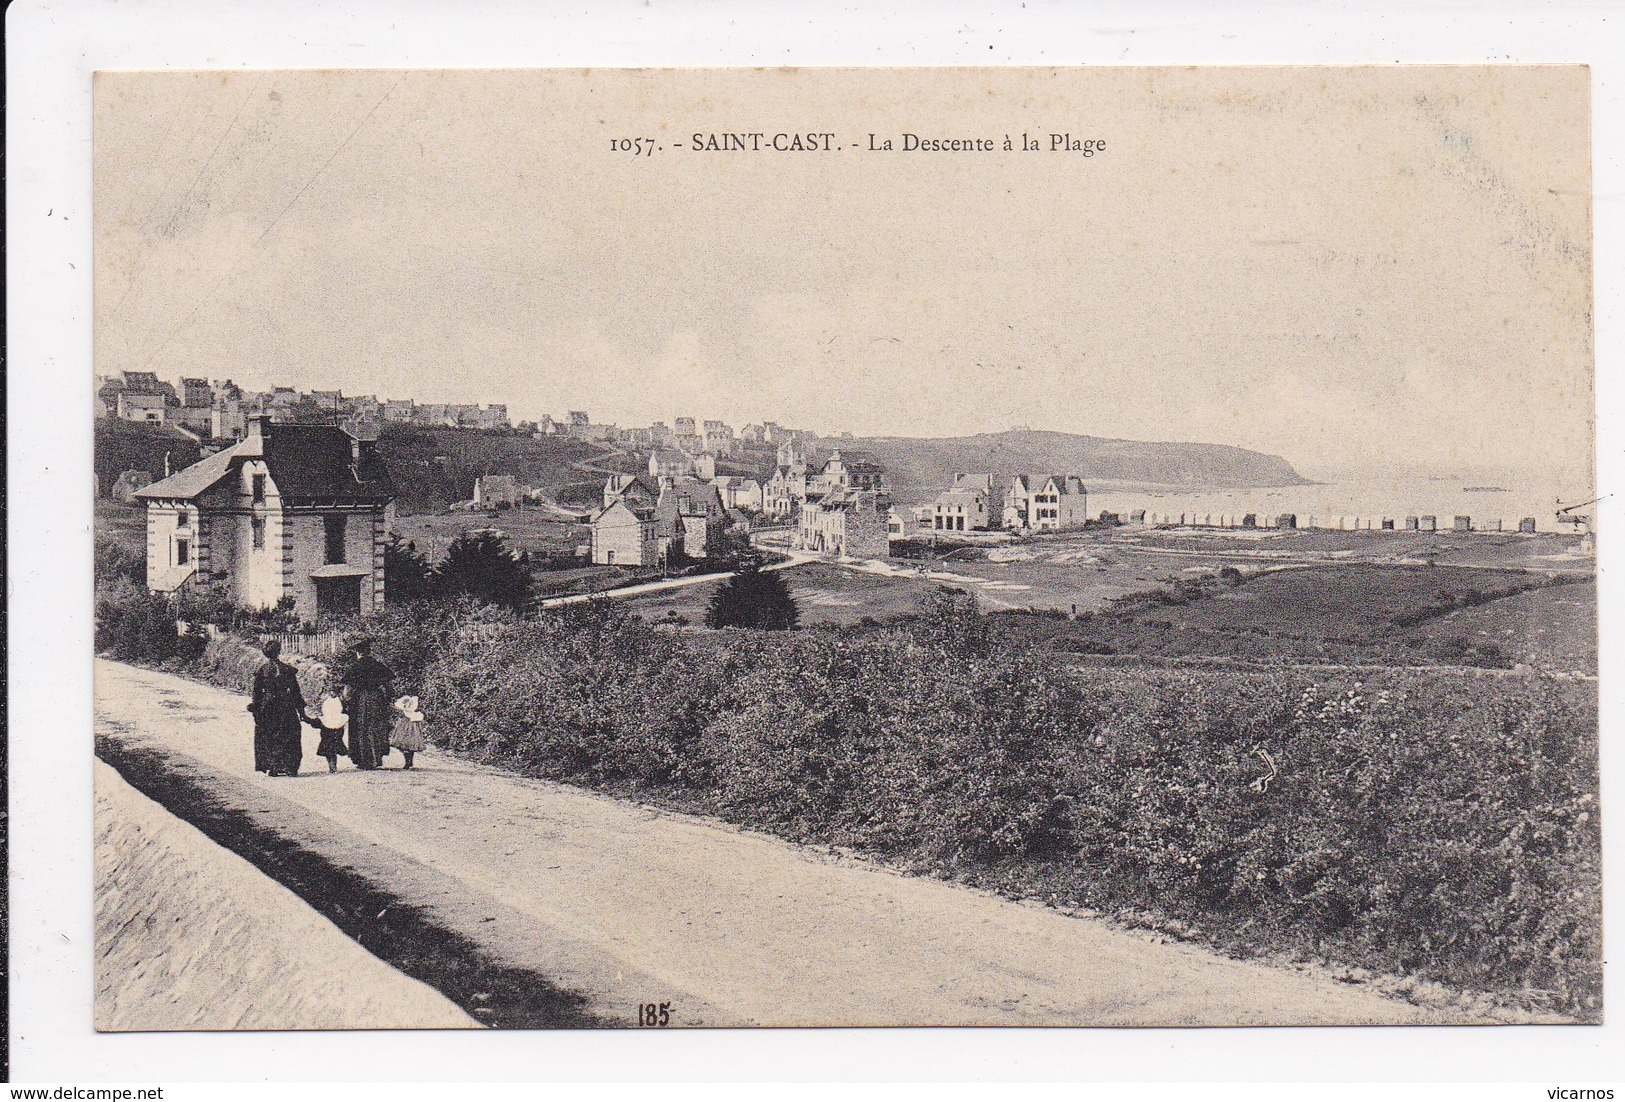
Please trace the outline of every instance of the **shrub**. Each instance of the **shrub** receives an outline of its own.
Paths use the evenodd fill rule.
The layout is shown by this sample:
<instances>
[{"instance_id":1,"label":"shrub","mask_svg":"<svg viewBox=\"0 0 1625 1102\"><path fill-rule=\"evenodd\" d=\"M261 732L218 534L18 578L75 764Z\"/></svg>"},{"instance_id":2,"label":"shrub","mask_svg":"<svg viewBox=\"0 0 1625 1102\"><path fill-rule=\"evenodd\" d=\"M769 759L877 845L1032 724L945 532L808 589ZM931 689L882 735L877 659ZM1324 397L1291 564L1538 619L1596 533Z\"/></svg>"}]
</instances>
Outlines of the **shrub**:
<instances>
[{"instance_id":1,"label":"shrub","mask_svg":"<svg viewBox=\"0 0 1625 1102\"><path fill-rule=\"evenodd\" d=\"M601 601L518 621L462 609L446 612L434 644L419 625L379 634L381 658L397 646L422 647L422 697L447 745L542 776L601 786L651 787L739 822L796 839L849 846L986 884L1017 884L1090 907L1154 912L1200 928L1226 945L1279 948L1482 990L1508 991L1582 1017L1595 1016L1600 990L1600 892L1595 688L1579 682L1396 670L1363 682L1343 674L1197 672L1139 667L1073 671L1018 647L990 646L970 596L941 590L915 622L899 628L694 637L658 630Z\"/></svg>"},{"instance_id":2,"label":"shrub","mask_svg":"<svg viewBox=\"0 0 1625 1102\"><path fill-rule=\"evenodd\" d=\"M400 604L426 599L431 591L432 571L426 557L418 552L413 542L403 542L396 533L391 532L384 553L385 594L388 603Z\"/></svg>"},{"instance_id":3,"label":"shrub","mask_svg":"<svg viewBox=\"0 0 1625 1102\"><path fill-rule=\"evenodd\" d=\"M131 546L124 540L104 535L97 535L94 544L94 576L97 584L107 584L119 581L143 587L146 580L146 572L144 552Z\"/></svg>"},{"instance_id":4,"label":"shrub","mask_svg":"<svg viewBox=\"0 0 1625 1102\"><path fill-rule=\"evenodd\" d=\"M799 610L780 571L762 571L754 559L747 558L735 573L713 594L706 616L706 625L713 628L739 627L763 630L789 630L796 627L799 617Z\"/></svg>"},{"instance_id":5,"label":"shrub","mask_svg":"<svg viewBox=\"0 0 1625 1102\"><path fill-rule=\"evenodd\" d=\"M523 557L514 555L502 538L491 532L467 532L458 536L449 547L446 556L434 569L433 590L436 595L446 597L468 596L482 602L498 605L521 613L530 601L531 580L528 566Z\"/></svg>"}]
</instances>

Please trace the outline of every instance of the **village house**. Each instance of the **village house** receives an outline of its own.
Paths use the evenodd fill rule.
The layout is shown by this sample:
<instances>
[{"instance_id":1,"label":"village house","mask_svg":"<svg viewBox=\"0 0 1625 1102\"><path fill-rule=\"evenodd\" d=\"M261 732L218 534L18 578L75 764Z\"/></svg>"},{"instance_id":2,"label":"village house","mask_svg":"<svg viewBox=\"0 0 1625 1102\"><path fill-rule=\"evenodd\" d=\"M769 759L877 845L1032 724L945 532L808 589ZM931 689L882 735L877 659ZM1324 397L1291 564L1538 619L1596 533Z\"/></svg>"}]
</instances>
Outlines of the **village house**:
<instances>
[{"instance_id":1,"label":"village house","mask_svg":"<svg viewBox=\"0 0 1625 1102\"><path fill-rule=\"evenodd\" d=\"M806 493L808 497L819 497L832 492L844 490L849 486L849 475L838 448L814 473L808 476L806 484Z\"/></svg>"},{"instance_id":2,"label":"village house","mask_svg":"<svg viewBox=\"0 0 1625 1102\"><path fill-rule=\"evenodd\" d=\"M229 379L214 385L210 411L209 435L211 439L239 441L246 435L247 425L243 391Z\"/></svg>"},{"instance_id":3,"label":"village house","mask_svg":"<svg viewBox=\"0 0 1625 1102\"><path fill-rule=\"evenodd\" d=\"M603 492L603 507L607 508L618 498L626 497L637 507L653 508L658 501L660 492L659 485L650 482L641 475L625 474L613 474L607 479Z\"/></svg>"},{"instance_id":4,"label":"village house","mask_svg":"<svg viewBox=\"0 0 1625 1102\"><path fill-rule=\"evenodd\" d=\"M675 449L659 448L651 453L648 465L648 472L651 477L659 479L672 479L692 475L694 468L693 460L687 455Z\"/></svg>"},{"instance_id":5,"label":"village house","mask_svg":"<svg viewBox=\"0 0 1625 1102\"><path fill-rule=\"evenodd\" d=\"M411 399L388 399L383 403L382 416L382 421L389 424L408 424L414 420L416 413L415 401Z\"/></svg>"},{"instance_id":6,"label":"village house","mask_svg":"<svg viewBox=\"0 0 1625 1102\"><path fill-rule=\"evenodd\" d=\"M168 402L163 394L142 393L123 390L116 395L116 417L121 420L149 423L164 424L167 418Z\"/></svg>"},{"instance_id":7,"label":"village house","mask_svg":"<svg viewBox=\"0 0 1625 1102\"><path fill-rule=\"evenodd\" d=\"M475 479L473 497L473 503L476 508L491 509L504 505L513 506L520 504L526 496L526 489L516 483L514 476L508 475L485 475Z\"/></svg>"},{"instance_id":8,"label":"village house","mask_svg":"<svg viewBox=\"0 0 1625 1102\"><path fill-rule=\"evenodd\" d=\"M181 404L169 408L168 419L171 425L206 439L212 438L213 420L213 392L208 380L204 378L187 377L181 380Z\"/></svg>"},{"instance_id":9,"label":"village house","mask_svg":"<svg viewBox=\"0 0 1625 1102\"><path fill-rule=\"evenodd\" d=\"M618 475L605 482L605 506L591 518L590 558L596 565L663 566L676 556L704 557L727 522L723 504L714 487L686 475L663 481L658 488L638 477Z\"/></svg>"},{"instance_id":10,"label":"village house","mask_svg":"<svg viewBox=\"0 0 1625 1102\"><path fill-rule=\"evenodd\" d=\"M997 519L1002 519L1002 514L991 474L966 474L956 473L951 487L939 495L932 504L932 531L961 531L986 530L994 525Z\"/></svg>"},{"instance_id":11,"label":"village house","mask_svg":"<svg viewBox=\"0 0 1625 1102\"><path fill-rule=\"evenodd\" d=\"M147 509L147 583L154 593L173 593L185 587L216 587L241 607L268 608L291 596L295 613L306 619L377 611L385 601L383 564L387 508L394 496L390 477L373 441L359 440L335 425L280 424L263 415L250 420L244 440L135 493Z\"/></svg>"},{"instance_id":12,"label":"village house","mask_svg":"<svg viewBox=\"0 0 1625 1102\"><path fill-rule=\"evenodd\" d=\"M168 415L162 412L169 407L177 407L180 401L173 386L158 379L155 373L147 371L123 371L116 377L102 377L97 391L98 407L108 415L127 420L148 422L163 421Z\"/></svg>"},{"instance_id":13,"label":"village house","mask_svg":"<svg viewBox=\"0 0 1625 1102\"><path fill-rule=\"evenodd\" d=\"M884 558L889 550L889 510L878 495L870 491L853 491L838 489L819 497L802 502L797 541L800 549L831 554L844 558L863 559Z\"/></svg>"},{"instance_id":14,"label":"village house","mask_svg":"<svg viewBox=\"0 0 1625 1102\"><path fill-rule=\"evenodd\" d=\"M1010 529L1037 531L1053 531L1080 527L1087 521L1087 490L1079 477L1053 474L1043 481L1031 480L1025 475L1017 475L1012 480L1008 497L1003 512L1003 527Z\"/></svg>"},{"instance_id":15,"label":"village house","mask_svg":"<svg viewBox=\"0 0 1625 1102\"><path fill-rule=\"evenodd\" d=\"M734 431L731 426L716 420L704 421L703 446L706 451L727 457L734 453L735 445Z\"/></svg>"},{"instance_id":16,"label":"village house","mask_svg":"<svg viewBox=\"0 0 1625 1102\"><path fill-rule=\"evenodd\" d=\"M617 497L592 516L590 523L590 561L598 565L646 567L663 565L667 548L656 534L657 523L652 505L642 504L627 497Z\"/></svg>"},{"instance_id":17,"label":"village house","mask_svg":"<svg viewBox=\"0 0 1625 1102\"><path fill-rule=\"evenodd\" d=\"M801 505L806 499L808 491L806 469L804 465L778 466L763 488L763 511L766 516L781 520L791 520L799 517Z\"/></svg>"},{"instance_id":18,"label":"village house","mask_svg":"<svg viewBox=\"0 0 1625 1102\"><path fill-rule=\"evenodd\" d=\"M727 522L722 500L714 486L698 478L682 477L662 485L659 500L655 508L658 536L668 536L681 545L681 552L691 558L703 558L709 554Z\"/></svg>"},{"instance_id":19,"label":"village house","mask_svg":"<svg viewBox=\"0 0 1625 1102\"><path fill-rule=\"evenodd\" d=\"M762 486L757 480L738 476L717 476L711 480L726 507L738 511L761 512L763 505L763 493Z\"/></svg>"}]
</instances>

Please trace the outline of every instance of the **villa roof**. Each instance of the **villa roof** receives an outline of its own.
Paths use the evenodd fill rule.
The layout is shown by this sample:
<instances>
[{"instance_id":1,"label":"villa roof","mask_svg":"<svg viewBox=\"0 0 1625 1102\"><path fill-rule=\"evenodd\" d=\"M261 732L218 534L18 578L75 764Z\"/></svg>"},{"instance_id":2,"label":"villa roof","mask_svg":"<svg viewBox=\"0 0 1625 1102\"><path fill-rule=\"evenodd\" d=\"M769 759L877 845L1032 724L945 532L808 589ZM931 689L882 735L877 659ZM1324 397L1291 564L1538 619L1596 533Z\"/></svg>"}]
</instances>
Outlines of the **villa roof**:
<instances>
[{"instance_id":1,"label":"villa roof","mask_svg":"<svg viewBox=\"0 0 1625 1102\"><path fill-rule=\"evenodd\" d=\"M386 504L395 493L386 466L370 442L362 444L359 461L355 456L356 439L339 426L280 423L269 423L243 441L136 492L141 499L193 499L225 480L250 459L263 459L284 505L294 505L322 501L356 504Z\"/></svg>"}]
</instances>

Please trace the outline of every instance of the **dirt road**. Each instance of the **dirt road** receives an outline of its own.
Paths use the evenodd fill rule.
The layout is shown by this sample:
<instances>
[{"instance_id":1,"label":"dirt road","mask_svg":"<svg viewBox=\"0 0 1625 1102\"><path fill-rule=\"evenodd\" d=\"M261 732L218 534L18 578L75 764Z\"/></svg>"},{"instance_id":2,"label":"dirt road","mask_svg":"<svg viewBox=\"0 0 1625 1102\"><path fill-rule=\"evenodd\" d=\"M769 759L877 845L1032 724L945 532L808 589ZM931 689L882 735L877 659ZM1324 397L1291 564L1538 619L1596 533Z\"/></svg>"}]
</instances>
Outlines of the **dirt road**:
<instances>
[{"instance_id":1,"label":"dirt road","mask_svg":"<svg viewBox=\"0 0 1625 1102\"><path fill-rule=\"evenodd\" d=\"M695 818L661 812L426 752L414 772L364 772L314 773L292 779L264 779L251 771L250 728L242 696L161 674L99 660L96 667L97 735L121 754L148 754L298 847L324 851L333 865L383 883L421 919L463 937L484 956L585 996L585 1009L599 1020L633 1024L641 1004L668 1004L673 1025L1163 1025L1397 1023L1425 1020L1422 1010L1320 976L1242 963L936 881L911 878Z\"/></svg>"},{"instance_id":2,"label":"dirt road","mask_svg":"<svg viewBox=\"0 0 1625 1102\"><path fill-rule=\"evenodd\" d=\"M247 1030L410 1028L474 1028L478 1023L437 992L386 966L287 890L131 788L116 772L98 761L96 829L96 1022L98 1030Z\"/></svg>"}]
</instances>

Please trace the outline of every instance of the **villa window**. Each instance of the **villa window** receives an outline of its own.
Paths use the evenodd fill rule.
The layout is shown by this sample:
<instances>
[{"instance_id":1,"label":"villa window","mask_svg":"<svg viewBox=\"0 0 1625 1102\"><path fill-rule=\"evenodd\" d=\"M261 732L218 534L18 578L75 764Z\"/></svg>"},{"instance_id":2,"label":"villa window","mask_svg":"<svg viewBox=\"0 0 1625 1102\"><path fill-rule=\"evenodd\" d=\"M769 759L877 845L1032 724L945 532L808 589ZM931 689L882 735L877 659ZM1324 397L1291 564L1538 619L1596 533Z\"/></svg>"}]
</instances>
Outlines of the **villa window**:
<instances>
[{"instance_id":1,"label":"villa window","mask_svg":"<svg viewBox=\"0 0 1625 1102\"><path fill-rule=\"evenodd\" d=\"M266 476L262 474L256 474L251 477L252 497L252 502L256 504L264 503L266 499Z\"/></svg>"},{"instance_id":2,"label":"villa window","mask_svg":"<svg viewBox=\"0 0 1625 1102\"><path fill-rule=\"evenodd\" d=\"M180 529L188 529L190 522L189 511L183 507L177 514L176 526Z\"/></svg>"},{"instance_id":3,"label":"villa window","mask_svg":"<svg viewBox=\"0 0 1625 1102\"><path fill-rule=\"evenodd\" d=\"M345 538L347 517L343 515L324 516L325 554L325 562L329 564L345 563Z\"/></svg>"},{"instance_id":4,"label":"villa window","mask_svg":"<svg viewBox=\"0 0 1625 1102\"><path fill-rule=\"evenodd\" d=\"M176 542L176 565L187 565L190 560L190 546L189 541L183 539Z\"/></svg>"},{"instance_id":5,"label":"villa window","mask_svg":"<svg viewBox=\"0 0 1625 1102\"><path fill-rule=\"evenodd\" d=\"M264 517L252 517L251 522L252 544L253 549L263 549L265 545L266 521Z\"/></svg>"}]
</instances>

